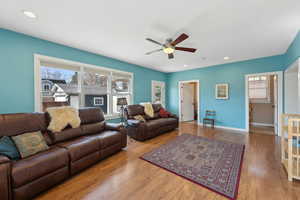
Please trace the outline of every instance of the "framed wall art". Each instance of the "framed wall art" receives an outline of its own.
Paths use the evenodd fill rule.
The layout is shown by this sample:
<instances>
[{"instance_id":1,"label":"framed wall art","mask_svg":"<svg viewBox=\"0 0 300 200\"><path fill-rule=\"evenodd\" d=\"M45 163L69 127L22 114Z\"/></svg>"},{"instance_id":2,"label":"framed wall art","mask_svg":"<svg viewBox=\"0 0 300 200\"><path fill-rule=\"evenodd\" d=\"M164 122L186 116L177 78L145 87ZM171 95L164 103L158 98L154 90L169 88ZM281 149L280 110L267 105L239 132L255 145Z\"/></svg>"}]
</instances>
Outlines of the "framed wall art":
<instances>
[{"instance_id":1,"label":"framed wall art","mask_svg":"<svg viewBox=\"0 0 300 200\"><path fill-rule=\"evenodd\" d=\"M229 97L229 86L226 82L225 84L216 84L215 92L216 98L217 99L228 99Z\"/></svg>"}]
</instances>

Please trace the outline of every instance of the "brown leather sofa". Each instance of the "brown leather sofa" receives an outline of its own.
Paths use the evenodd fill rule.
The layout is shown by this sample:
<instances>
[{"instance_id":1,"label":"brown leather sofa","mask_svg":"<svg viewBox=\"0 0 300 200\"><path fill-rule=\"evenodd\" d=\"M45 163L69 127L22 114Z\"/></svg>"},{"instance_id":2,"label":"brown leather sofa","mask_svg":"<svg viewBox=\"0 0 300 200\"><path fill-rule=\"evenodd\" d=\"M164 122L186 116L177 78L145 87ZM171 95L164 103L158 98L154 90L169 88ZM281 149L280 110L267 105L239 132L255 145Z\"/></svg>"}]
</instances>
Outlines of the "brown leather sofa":
<instances>
[{"instance_id":1,"label":"brown leather sofa","mask_svg":"<svg viewBox=\"0 0 300 200\"><path fill-rule=\"evenodd\" d=\"M47 131L47 126L49 122L49 118L47 113L34 113L4 114L0 115L0 136L13 136L29 132L38 131L42 132L50 148L49 150L36 154L27 158L16 161L11 161L6 157L0 155L0 200L23 199L31 199L38 194L59 183L78 172L107 157L119 151L127 145L127 138L126 131L123 127L111 124L105 122L102 110L97 108L87 108L78 110L81 120L81 126L78 128L67 128L61 132L57 133L51 133Z\"/></svg>"},{"instance_id":2,"label":"brown leather sofa","mask_svg":"<svg viewBox=\"0 0 300 200\"><path fill-rule=\"evenodd\" d=\"M127 134L131 137L139 141L143 141L157 136L161 134L175 129L178 128L179 121L177 116L173 114L171 114L171 116L167 118L162 118L159 116L159 112L160 108L162 108L161 104L153 104L154 116L153 118L149 118L144 112L144 106L140 105L129 105L125 110L125 116L127 119L129 125L127 127ZM137 115L142 115L146 120L146 122L145 122L134 120L134 116L136 116Z\"/></svg>"}]
</instances>

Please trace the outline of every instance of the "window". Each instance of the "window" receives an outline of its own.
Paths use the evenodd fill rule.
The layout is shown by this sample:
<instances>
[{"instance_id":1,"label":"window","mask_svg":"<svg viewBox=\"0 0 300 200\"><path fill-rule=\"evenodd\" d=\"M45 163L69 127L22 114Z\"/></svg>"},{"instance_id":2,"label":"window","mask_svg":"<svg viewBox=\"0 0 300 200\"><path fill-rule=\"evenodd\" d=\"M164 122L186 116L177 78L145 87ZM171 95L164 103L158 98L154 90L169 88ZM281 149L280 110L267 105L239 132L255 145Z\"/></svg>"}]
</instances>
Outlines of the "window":
<instances>
[{"instance_id":1,"label":"window","mask_svg":"<svg viewBox=\"0 0 300 200\"><path fill-rule=\"evenodd\" d=\"M153 80L152 83L152 103L158 103L163 105L164 107L165 105L165 82L159 81L157 81Z\"/></svg>"},{"instance_id":2,"label":"window","mask_svg":"<svg viewBox=\"0 0 300 200\"><path fill-rule=\"evenodd\" d=\"M82 92L84 96L84 101L83 105L86 107L100 107L106 115L107 114L109 113L109 102L107 98L109 93L109 87L108 81L110 76L110 72L106 71L93 69L89 68L84 68L83 71L83 79ZM101 100L98 99L103 99Z\"/></svg>"},{"instance_id":3,"label":"window","mask_svg":"<svg viewBox=\"0 0 300 200\"><path fill-rule=\"evenodd\" d=\"M253 76L248 78L249 88L249 98L251 102L262 103L266 103L270 101L270 96L269 81L269 77L267 76Z\"/></svg>"},{"instance_id":4,"label":"window","mask_svg":"<svg viewBox=\"0 0 300 200\"><path fill-rule=\"evenodd\" d=\"M104 98L102 97L94 97L94 106L103 106L104 104Z\"/></svg>"},{"instance_id":5,"label":"window","mask_svg":"<svg viewBox=\"0 0 300 200\"><path fill-rule=\"evenodd\" d=\"M79 92L78 75L78 71L74 70L54 67L50 65L46 64L40 68L41 74L42 92L41 90L42 110L45 111L48 107L59 106L64 106L69 105L74 107L79 108ZM50 85L52 85L51 91L50 89Z\"/></svg>"},{"instance_id":6,"label":"window","mask_svg":"<svg viewBox=\"0 0 300 200\"><path fill-rule=\"evenodd\" d=\"M34 70L40 73L34 77L39 77L35 83L41 84L41 87L35 87L37 96L36 101L36 111L45 111L48 107L69 105L77 108L82 107L100 107L106 115L106 116L111 117L119 116L120 109L117 105L117 99L123 97L127 98L128 104L131 104L132 99L132 74L127 72L116 70L74 62L58 59L42 56L37 56L38 62L37 66L38 70Z\"/></svg>"},{"instance_id":7,"label":"window","mask_svg":"<svg viewBox=\"0 0 300 200\"><path fill-rule=\"evenodd\" d=\"M120 113L120 106L117 105L117 102L118 98L124 98L124 96L127 100L128 105L129 104L131 100L131 93L132 93L130 88L131 84L131 77L127 75L119 73L112 73L112 111L114 114L119 113Z\"/></svg>"},{"instance_id":8,"label":"window","mask_svg":"<svg viewBox=\"0 0 300 200\"><path fill-rule=\"evenodd\" d=\"M117 103L118 98L124 98L124 96L127 100L128 105L130 102L130 95L116 95L114 96L113 97L113 113L120 113L121 106L118 106Z\"/></svg>"}]
</instances>

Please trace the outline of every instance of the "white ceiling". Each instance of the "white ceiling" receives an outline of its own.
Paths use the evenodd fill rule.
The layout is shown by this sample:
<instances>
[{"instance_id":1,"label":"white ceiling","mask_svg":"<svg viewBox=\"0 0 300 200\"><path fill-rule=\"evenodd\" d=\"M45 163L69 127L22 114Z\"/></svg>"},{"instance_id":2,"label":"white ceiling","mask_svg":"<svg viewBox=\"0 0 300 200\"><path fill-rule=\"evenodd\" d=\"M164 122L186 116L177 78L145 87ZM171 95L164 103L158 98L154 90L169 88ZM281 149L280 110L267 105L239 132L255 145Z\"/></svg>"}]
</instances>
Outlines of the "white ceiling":
<instances>
[{"instance_id":1,"label":"white ceiling","mask_svg":"<svg viewBox=\"0 0 300 200\"><path fill-rule=\"evenodd\" d=\"M0 15L0 27L34 36L40 38L129 62L165 72L171 72L220 64L280 54L284 54L300 27L300 0L211 0L191 0L187 1L179 0L96 0L83 1L71 0L28 0L24 1L16 0L1 0ZM160 47L145 40L146 36L161 42L170 37L175 38L184 32L191 36L178 46L192 47L199 49L195 54L176 51L174 60L167 59L167 55L162 52L146 56L145 53ZM38 15L38 19L34 20L27 18L23 15L22 10L29 10L34 12ZM230 60L224 61L223 56L230 56Z\"/></svg>"}]
</instances>

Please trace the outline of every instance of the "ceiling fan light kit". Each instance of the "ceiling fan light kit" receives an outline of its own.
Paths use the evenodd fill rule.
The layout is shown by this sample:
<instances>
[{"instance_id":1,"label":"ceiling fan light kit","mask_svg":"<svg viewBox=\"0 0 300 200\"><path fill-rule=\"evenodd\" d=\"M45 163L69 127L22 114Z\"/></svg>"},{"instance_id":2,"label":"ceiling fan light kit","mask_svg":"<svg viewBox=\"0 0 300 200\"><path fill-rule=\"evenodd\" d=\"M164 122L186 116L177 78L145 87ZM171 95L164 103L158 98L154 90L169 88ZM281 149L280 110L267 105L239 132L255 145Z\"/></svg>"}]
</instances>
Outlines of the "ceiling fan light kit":
<instances>
[{"instance_id":1,"label":"ceiling fan light kit","mask_svg":"<svg viewBox=\"0 0 300 200\"><path fill-rule=\"evenodd\" d=\"M167 54L169 54L174 53L175 49L171 47L166 47L168 48L164 48L163 51Z\"/></svg>"},{"instance_id":2,"label":"ceiling fan light kit","mask_svg":"<svg viewBox=\"0 0 300 200\"><path fill-rule=\"evenodd\" d=\"M167 39L165 44L163 44L154 40L150 38L146 38L146 40L155 44L162 46L164 48L159 49L149 52L146 53L146 55L149 55L156 52L162 51L167 54L169 59L173 59L174 58L174 54L175 50L184 51L188 52L193 53L197 50L193 48L181 47L177 47L176 45L182 42L188 38L189 37L187 34L183 33L178 38L173 41L172 39Z\"/></svg>"}]
</instances>

